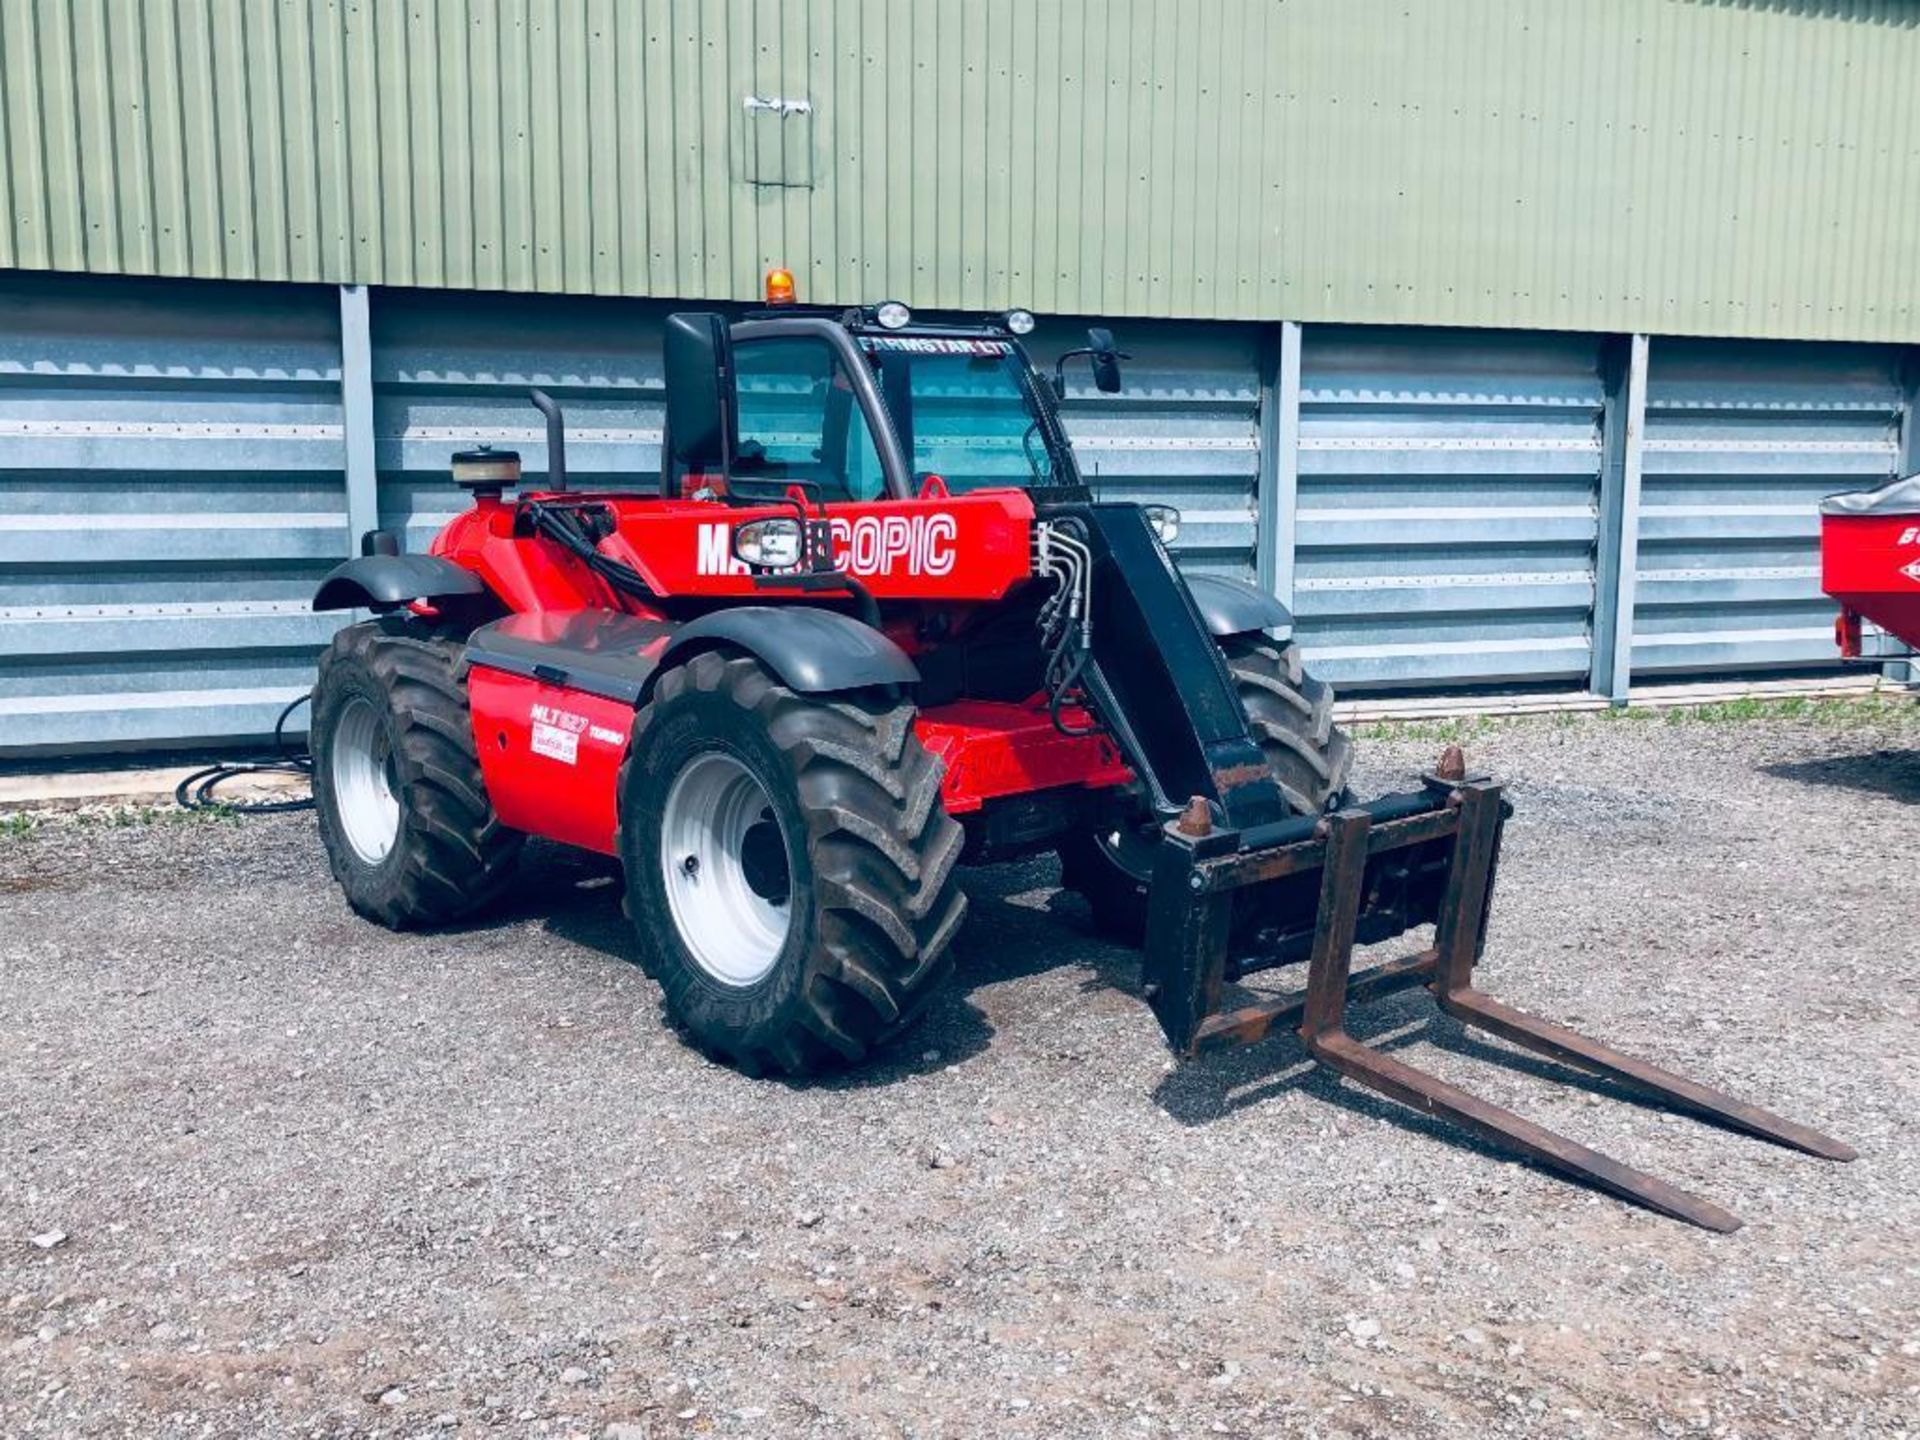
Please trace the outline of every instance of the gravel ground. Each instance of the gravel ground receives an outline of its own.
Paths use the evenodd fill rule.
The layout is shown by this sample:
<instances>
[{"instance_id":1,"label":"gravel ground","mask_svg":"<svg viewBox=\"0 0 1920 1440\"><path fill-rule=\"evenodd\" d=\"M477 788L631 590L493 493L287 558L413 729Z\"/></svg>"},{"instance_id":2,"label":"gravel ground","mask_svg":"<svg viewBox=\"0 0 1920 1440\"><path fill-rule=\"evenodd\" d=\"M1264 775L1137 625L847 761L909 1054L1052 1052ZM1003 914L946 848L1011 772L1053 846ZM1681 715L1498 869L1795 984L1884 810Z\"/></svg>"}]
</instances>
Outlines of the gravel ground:
<instances>
[{"instance_id":1,"label":"gravel ground","mask_svg":"<svg viewBox=\"0 0 1920 1440\"><path fill-rule=\"evenodd\" d=\"M0 1435L1076 1436L1081 1435L1897 1435L1920 1427L1920 1160L1915 1151L1920 711L1839 706L1781 719L1528 721L1474 734L1470 753L1512 780L1517 804L1484 975L1496 993L1837 1133L1864 1154L1832 1166L1568 1084L1400 996L1356 1017L1355 1032L1587 1142L1731 1205L1748 1227L1717 1238L1526 1169L1313 1069L1290 1038L1176 1070L1134 989L1134 958L1093 941L1051 862L973 873L958 981L880 1062L832 1083L753 1082L709 1065L674 1039L629 951L607 869L554 850L537 855L510 911L456 932L397 937L351 917L329 882L310 820L12 823L0 840ZM1435 754L1433 728L1364 736L1362 786L1382 789Z\"/></svg>"}]
</instances>

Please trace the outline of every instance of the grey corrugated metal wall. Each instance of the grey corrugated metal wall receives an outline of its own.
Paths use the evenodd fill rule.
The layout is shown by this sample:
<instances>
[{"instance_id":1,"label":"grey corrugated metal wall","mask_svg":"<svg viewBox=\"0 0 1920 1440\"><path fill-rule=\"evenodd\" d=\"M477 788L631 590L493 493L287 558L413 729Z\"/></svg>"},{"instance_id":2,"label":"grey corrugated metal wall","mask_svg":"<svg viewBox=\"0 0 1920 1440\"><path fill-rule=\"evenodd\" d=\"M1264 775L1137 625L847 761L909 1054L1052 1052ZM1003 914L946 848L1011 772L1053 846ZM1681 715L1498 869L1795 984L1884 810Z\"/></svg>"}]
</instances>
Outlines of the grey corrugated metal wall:
<instances>
[{"instance_id":1,"label":"grey corrugated metal wall","mask_svg":"<svg viewBox=\"0 0 1920 1440\"><path fill-rule=\"evenodd\" d=\"M1498 684L1576 680L1589 673L1603 394L1596 337L1449 331L1412 332L1313 327L1303 343L1294 601L1301 639L1325 677L1339 684Z\"/></svg>"},{"instance_id":2,"label":"grey corrugated metal wall","mask_svg":"<svg viewBox=\"0 0 1920 1440\"><path fill-rule=\"evenodd\" d=\"M1126 386L1119 395L1102 395L1093 389L1084 363L1069 366L1066 420L1084 476L1102 499L1168 502L1181 508L1183 520L1174 553L1189 568L1253 579L1259 458L1260 339L1258 328L1250 325L1179 325L1134 322L1124 327L1122 348L1132 357L1126 364ZM1086 323L1061 320L1045 323L1030 340L1036 361L1086 343Z\"/></svg>"},{"instance_id":3,"label":"grey corrugated metal wall","mask_svg":"<svg viewBox=\"0 0 1920 1440\"><path fill-rule=\"evenodd\" d=\"M448 480L448 456L478 440L519 451L526 471L544 473L547 463L544 422L526 398L531 387L547 389L567 412L569 475L579 484L642 489L657 483L665 396L659 329L667 307L644 301L478 297L428 291L380 292L373 306L374 429L381 524L403 530L407 550L422 550L466 499Z\"/></svg>"},{"instance_id":4,"label":"grey corrugated metal wall","mask_svg":"<svg viewBox=\"0 0 1920 1440\"><path fill-rule=\"evenodd\" d=\"M1898 463L1903 417L1898 351L1890 347L1744 344L1672 339L1655 343L1650 368L1639 523L1639 563L1633 631L1632 668L1641 675L1834 664L1833 605L1820 591L1817 503L1826 494L1876 485L1892 478Z\"/></svg>"},{"instance_id":5,"label":"grey corrugated metal wall","mask_svg":"<svg viewBox=\"0 0 1920 1440\"><path fill-rule=\"evenodd\" d=\"M312 586L347 549L336 291L332 289L16 277L0 280L0 753L196 742L265 734L283 703L307 687L313 656L335 623L310 612Z\"/></svg>"},{"instance_id":6,"label":"grey corrugated metal wall","mask_svg":"<svg viewBox=\"0 0 1920 1440\"><path fill-rule=\"evenodd\" d=\"M1077 373L1067 415L1088 475L1107 497L1167 500L1183 508L1182 563L1289 584L1313 664L1347 688L1538 685L1622 694L1626 678L1832 666L1828 606L1817 593L1814 501L1892 474L1900 444L1913 445L1914 352L1867 347L1652 341L1637 455L1608 462L1625 385L1613 371L1622 339L1533 333L1306 327L1292 371L1278 326L1131 321L1119 335L1134 357L1122 396L1098 396ZM545 467L543 436L525 388L545 385L569 407L572 469L585 480L647 485L657 472L662 400L658 303L375 291L364 400L371 413L369 500L352 501L353 334L339 290L15 275L0 277L0 757L257 741L310 677L312 658L338 620L309 614L307 597L362 520L401 525L417 550L461 500L445 477L448 453L478 439L517 447L531 472ZM1611 513L1639 548L1627 587L1601 583ZM1044 364L1084 333L1078 322L1049 320L1032 348ZM1612 685L1601 633L1625 635L1630 663ZM1635 597L1609 633L1610 605L1630 587Z\"/></svg>"},{"instance_id":7,"label":"grey corrugated metal wall","mask_svg":"<svg viewBox=\"0 0 1920 1440\"><path fill-rule=\"evenodd\" d=\"M316 580L351 549L337 290L12 275L0 289L0 758L258 741L310 678L312 658L340 620L308 610ZM543 423L525 399L529 386L548 388L567 408L570 472L583 483L646 487L657 479L664 396L657 302L398 291L378 291L371 302L371 414L379 523L403 529L408 550L421 550L464 498L447 480L448 454L478 440L519 449L530 473L546 467ZM1129 387L1120 397L1094 393L1082 365L1071 379L1067 418L1090 476L1107 497L1170 500L1188 517L1177 549L1185 564L1250 577L1254 568L1259 332L1252 326L1195 327L1143 322L1129 328ZM1054 319L1036 340L1038 356L1081 342L1085 327Z\"/></svg>"}]
</instances>

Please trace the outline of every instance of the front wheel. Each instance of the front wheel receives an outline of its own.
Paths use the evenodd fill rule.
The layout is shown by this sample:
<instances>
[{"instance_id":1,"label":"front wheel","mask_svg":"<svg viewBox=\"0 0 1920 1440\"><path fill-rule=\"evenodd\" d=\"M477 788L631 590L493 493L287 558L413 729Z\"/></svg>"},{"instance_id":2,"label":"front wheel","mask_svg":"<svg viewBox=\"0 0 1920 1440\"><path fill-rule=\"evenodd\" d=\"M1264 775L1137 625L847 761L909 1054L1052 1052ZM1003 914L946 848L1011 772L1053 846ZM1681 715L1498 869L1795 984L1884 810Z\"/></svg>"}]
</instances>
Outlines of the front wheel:
<instances>
[{"instance_id":1,"label":"front wheel","mask_svg":"<svg viewBox=\"0 0 1920 1440\"><path fill-rule=\"evenodd\" d=\"M1349 738L1333 724L1333 689L1305 672L1297 645L1254 634L1224 638L1220 644L1254 737L1279 788L1295 814L1318 814L1344 795L1352 758ZM1138 945L1145 935L1156 828L1152 824L1120 820L1071 835L1059 845L1063 887L1082 895L1088 902L1097 931L1121 943Z\"/></svg>"},{"instance_id":2,"label":"front wheel","mask_svg":"<svg viewBox=\"0 0 1920 1440\"><path fill-rule=\"evenodd\" d=\"M914 736L914 707L871 691L817 698L786 688L756 660L713 652L666 673L639 719L620 785L620 849L643 966L662 985L667 1011L706 1052L749 1073L818 1071L853 1063L909 1024L951 964L951 944L966 908L953 874L964 836L940 804L941 765Z\"/></svg>"}]
</instances>

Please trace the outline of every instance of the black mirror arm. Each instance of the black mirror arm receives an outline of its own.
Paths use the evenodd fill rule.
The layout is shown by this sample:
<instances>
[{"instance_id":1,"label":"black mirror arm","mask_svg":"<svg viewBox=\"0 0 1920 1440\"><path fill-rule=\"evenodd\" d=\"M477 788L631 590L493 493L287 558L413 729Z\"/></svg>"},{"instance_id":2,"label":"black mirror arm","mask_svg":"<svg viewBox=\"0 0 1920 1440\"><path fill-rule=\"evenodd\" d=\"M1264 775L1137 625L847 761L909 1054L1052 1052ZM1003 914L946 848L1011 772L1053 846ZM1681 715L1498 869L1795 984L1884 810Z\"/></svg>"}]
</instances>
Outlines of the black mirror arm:
<instances>
[{"instance_id":1,"label":"black mirror arm","mask_svg":"<svg viewBox=\"0 0 1920 1440\"><path fill-rule=\"evenodd\" d=\"M1068 361L1081 357L1090 356L1094 353L1090 347L1082 347L1064 352L1057 358L1053 378L1053 387L1057 399L1064 401L1066 394L1065 368Z\"/></svg>"}]
</instances>

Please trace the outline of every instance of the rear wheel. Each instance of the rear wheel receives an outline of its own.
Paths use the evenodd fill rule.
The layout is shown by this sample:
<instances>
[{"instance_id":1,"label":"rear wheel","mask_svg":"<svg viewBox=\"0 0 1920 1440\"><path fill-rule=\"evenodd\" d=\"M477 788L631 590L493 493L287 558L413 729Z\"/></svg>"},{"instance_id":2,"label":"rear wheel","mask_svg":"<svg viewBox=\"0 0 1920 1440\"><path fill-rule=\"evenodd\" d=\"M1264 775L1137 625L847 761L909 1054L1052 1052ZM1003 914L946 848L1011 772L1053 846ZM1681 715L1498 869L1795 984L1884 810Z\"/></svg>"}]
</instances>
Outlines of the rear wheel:
<instances>
[{"instance_id":1,"label":"rear wheel","mask_svg":"<svg viewBox=\"0 0 1920 1440\"><path fill-rule=\"evenodd\" d=\"M1224 638L1220 643L1250 725L1283 796L1296 814L1317 814L1344 793L1351 762L1350 740L1333 723L1331 687L1306 673L1297 646L1254 634ZM1122 943L1137 944L1144 938L1156 829L1151 823L1120 820L1072 835L1059 846L1063 886L1087 899L1097 931Z\"/></svg>"},{"instance_id":2,"label":"rear wheel","mask_svg":"<svg viewBox=\"0 0 1920 1440\"><path fill-rule=\"evenodd\" d=\"M966 904L953 878L963 832L940 806L940 766L915 737L913 706L870 692L816 698L793 692L753 659L709 652L664 675L639 719L620 785L620 848L643 965L661 983L668 1012L707 1053L749 1072L802 1073L848 1065L909 1024L951 965L951 945Z\"/></svg>"},{"instance_id":3,"label":"rear wheel","mask_svg":"<svg viewBox=\"0 0 1920 1440\"><path fill-rule=\"evenodd\" d=\"M321 658L312 703L313 786L321 833L334 876L356 912L395 929L449 922L494 900L509 881L524 838L500 825L487 798L479 770L461 667L464 648L459 636L412 620L386 619L341 629Z\"/></svg>"}]
</instances>

